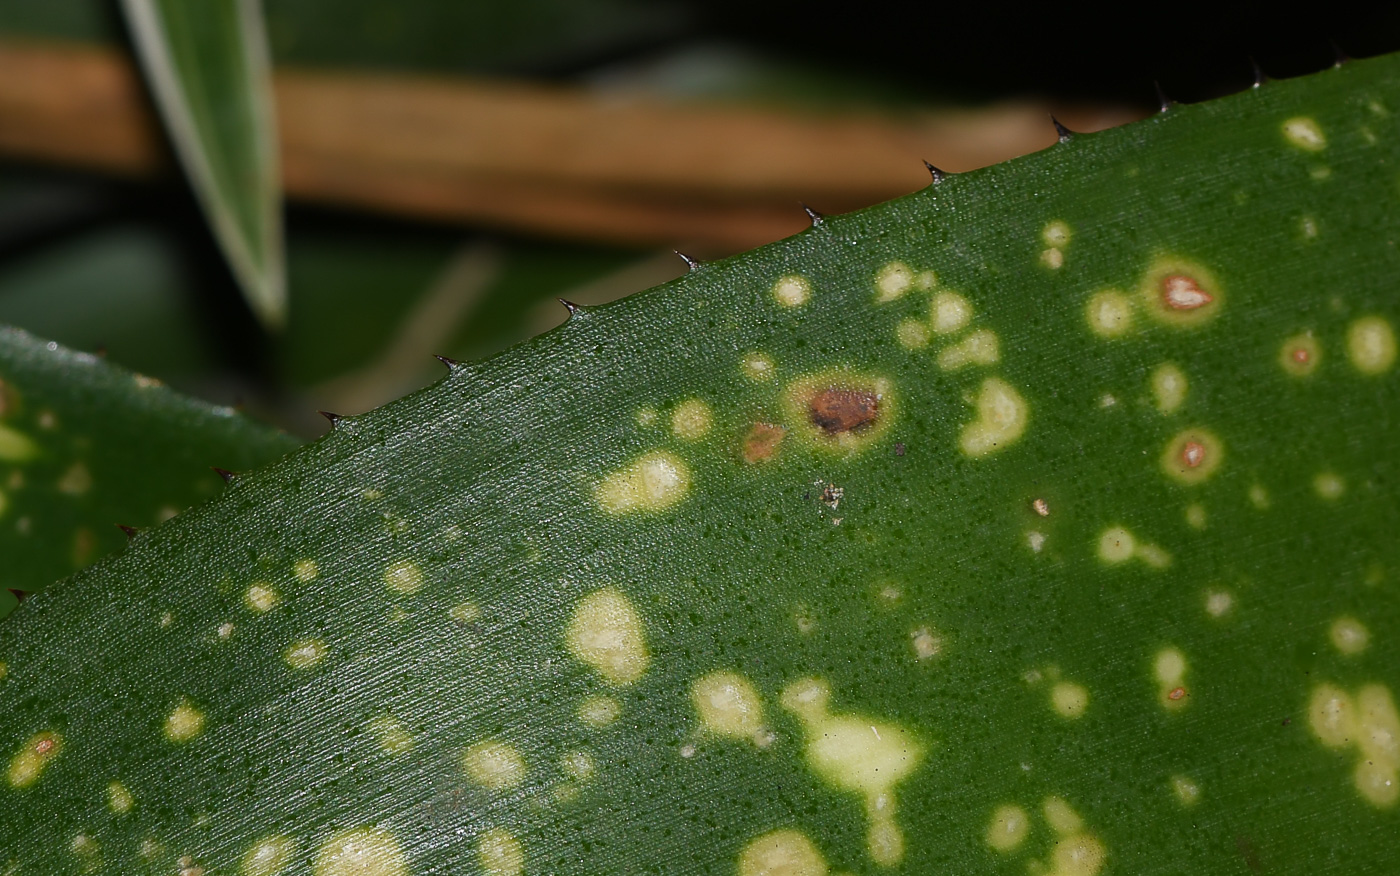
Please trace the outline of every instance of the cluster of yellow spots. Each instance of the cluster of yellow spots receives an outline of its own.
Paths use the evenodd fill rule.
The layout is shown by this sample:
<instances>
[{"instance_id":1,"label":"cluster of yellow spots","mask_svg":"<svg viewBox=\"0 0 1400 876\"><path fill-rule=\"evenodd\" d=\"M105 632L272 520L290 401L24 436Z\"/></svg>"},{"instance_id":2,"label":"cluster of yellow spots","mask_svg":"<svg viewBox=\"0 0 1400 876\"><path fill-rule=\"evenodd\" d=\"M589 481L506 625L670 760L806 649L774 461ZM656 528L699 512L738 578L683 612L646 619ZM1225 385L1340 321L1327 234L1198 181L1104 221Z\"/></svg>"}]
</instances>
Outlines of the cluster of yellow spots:
<instances>
[{"instance_id":1,"label":"cluster of yellow spots","mask_svg":"<svg viewBox=\"0 0 1400 876\"><path fill-rule=\"evenodd\" d=\"M828 869L827 862L813 843L804 833L791 829L782 829L769 832L749 842L740 853L738 863L738 876L826 876Z\"/></svg>"},{"instance_id":2,"label":"cluster of yellow spots","mask_svg":"<svg viewBox=\"0 0 1400 876\"><path fill-rule=\"evenodd\" d=\"M1047 224L1042 231L1041 238L1046 247L1040 254L1040 263L1051 270L1056 270L1064 265L1064 250L1070 242L1072 234L1071 230L1067 223L1057 220Z\"/></svg>"},{"instance_id":3,"label":"cluster of yellow spots","mask_svg":"<svg viewBox=\"0 0 1400 876\"><path fill-rule=\"evenodd\" d=\"M1368 316L1355 320L1349 327L1347 333L1347 351L1349 360L1355 369L1363 375L1372 376L1384 373L1394 366L1397 356L1397 342L1394 330L1388 321L1379 316Z\"/></svg>"},{"instance_id":4,"label":"cluster of yellow spots","mask_svg":"<svg viewBox=\"0 0 1400 876\"><path fill-rule=\"evenodd\" d=\"M6 772L6 778L9 785L17 789L26 788L38 780L48 765L61 755L64 744L62 736L56 732L44 731L31 736L20 748L11 759Z\"/></svg>"},{"instance_id":5,"label":"cluster of yellow spots","mask_svg":"<svg viewBox=\"0 0 1400 876\"><path fill-rule=\"evenodd\" d=\"M915 288L926 291L932 289L937 283L936 275L931 271L916 272L902 261L891 261L878 270L874 278L876 303L884 303L896 300Z\"/></svg>"},{"instance_id":6,"label":"cluster of yellow spots","mask_svg":"<svg viewBox=\"0 0 1400 876\"><path fill-rule=\"evenodd\" d=\"M688 492L691 484L690 468L675 454L664 451L654 451L643 455L603 478L596 488L594 496L596 503L605 511L615 514L664 511L679 503Z\"/></svg>"},{"instance_id":7,"label":"cluster of yellow spots","mask_svg":"<svg viewBox=\"0 0 1400 876\"><path fill-rule=\"evenodd\" d=\"M1160 458L1161 469L1171 479L1183 485L1197 485L1210 478L1219 468L1224 458L1224 445L1211 431L1197 427L1180 431L1168 441Z\"/></svg>"},{"instance_id":8,"label":"cluster of yellow spots","mask_svg":"<svg viewBox=\"0 0 1400 876\"><path fill-rule=\"evenodd\" d=\"M1031 863L1031 871L1050 876L1096 876L1104 865L1106 851L1101 841L1086 830L1083 820L1063 797L1051 796L1042 801L1042 818L1055 835L1054 846L1048 861ZM985 841L990 848L1001 854L1010 854L1020 849L1031 833L1031 816L1025 809L1015 804L1004 804L994 811L985 834Z\"/></svg>"},{"instance_id":9,"label":"cluster of yellow spots","mask_svg":"<svg viewBox=\"0 0 1400 876\"><path fill-rule=\"evenodd\" d=\"M867 849L872 860L880 866L894 866L904 858L904 837L896 819L895 786L919 766L923 758L923 746L907 731L896 725L852 714L833 715L829 710L831 691L826 682L809 678L794 682L782 691L781 704L801 720L806 732L806 758L809 765L820 777L839 790L859 794L863 799L868 820Z\"/></svg>"},{"instance_id":10,"label":"cluster of yellow spots","mask_svg":"<svg viewBox=\"0 0 1400 876\"><path fill-rule=\"evenodd\" d=\"M468 778L481 787L493 791L503 791L517 786L524 780L527 768L523 757L515 747L498 739L486 739L471 746L464 752L462 763Z\"/></svg>"},{"instance_id":11,"label":"cluster of yellow spots","mask_svg":"<svg viewBox=\"0 0 1400 876\"><path fill-rule=\"evenodd\" d=\"M576 606L565 633L566 646L572 655L598 673L608 683L619 686L629 685L642 677L648 669L650 659L642 619L626 595L618 589L609 587L595 591L582 599Z\"/></svg>"},{"instance_id":12,"label":"cluster of yellow spots","mask_svg":"<svg viewBox=\"0 0 1400 876\"><path fill-rule=\"evenodd\" d=\"M1327 145L1325 136L1316 121L1309 117L1293 117L1283 123L1281 129L1284 136L1289 143L1296 147L1309 152L1321 152Z\"/></svg>"},{"instance_id":13,"label":"cluster of yellow spots","mask_svg":"<svg viewBox=\"0 0 1400 876\"><path fill-rule=\"evenodd\" d=\"M1164 568L1171 564L1171 557L1165 550L1154 544L1139 542L1131 532L1122 526L1113 526L1104 530L1100 535L1097 545L1097 557L1104 563L1110 565L1118 565L1136 558L1155 568Z\"/></svg>"},{"instance_id":14,"label":"cluster of yellow spots","mask_svg":"<svg viewBox=\"0 0 1400 876\"><path fill-rule=\"evenodd\" d=\"M747 740L763 746L769 737L763 723L764 710L761 698L750 681L738 673L730 671L715 671L700 677L691 686L691 701L699 720L702 732L723 738Z\"/></svg>"},{"instance_id":15,"label":"cluster of yellow spots","mask_svg":"<svg viewBox=\"0 0 1400 876\"><path fill-rule=\"evenodd\" d=\"M1174 710L1184 707L1187 703L1189 695L1185 683L1187 664L1184 654L1176 648L1168 647L1158 651L1153 662L1153 674L1158 687L1158 701L1163 707Z\"/></svg>"},{"instance_id":16,"label":"cluster of yellow spots","mask_svg":"<svg viewBox=\"0 0 1400 876\"><path fill-rule=\"evenodd\" d=\"M484 832L477 840L477 856L479 865L486 876L520 876L524 871L525 856L523 846L517 837L509 831L502 828L494 828Z\"/></svg>"},{"instance_id":17,"label":"cluster of yellow spots","mask_svg":"<svg viewBox=\"0 0 1400 876\"><path fill-rule=\"evenodd\" d=\"M313 865L313 876L408 876L409 870L406 857L398 840L392 833L384 829L366 827L341 832L330 838L320 849Z\"/></svg>"},{"instance_id":18,"label":"cluster of yellow spots","mask_svg":"<svg viewBox=\"0 0 1400 876\"><path fill-rule=\"evenodd\" d=\"M1334 647L1341 653L1348 656L1353 656L1361 653L1369 646L1370 634L1367 628L1356 618L1349 616L1343 616L1335 620L1329 627L1329 638Z\"/></svg>"},{"instance_id":19,"label":"cluster of yellow spots","mask_svg":"<svg viewBox=\"0 0 1400 876\"><path fill-rule=\"evenodd\" d=\"M1123 337L1133 330L1138 308L1154 321L1170 327L1187 328L1202 326L1220 313L1223 299L1220 285L1209 271L1198 263L1173 255L1160 255L1150 264L1139 285L1137 300L1118 289L1107 289L1096 292L1086 302L1086 317L1090 330L1097 336L1107 339Z\"/></svg>"},{"instance_id":20,"label":"cluster of yellow spots","mask_svg":"<svg viewBox=\"0 0 1400 876\"><path fill-rule=\"evenodd\" d=\"M206 719L204 713L187 700L180 700L166 718L163 727L164 736L171 742L179 744L189 742L202 734L205 728Z\"/></svg>"},{"instance_id":21,"label":"cluster of yellow spots","mask_svg":"<svg viewBox=\"0 0 1400 876\"><path fill-rule=\"evenodd\" d=\"M1338 687L1324 683L1314 687L1309 704L1309 721L1312 732L1327 747L1337 749L1356 747L1359 755L1353 775L1354 787L1368 801L1378 807L1392 807L1400 797L1400 719L1389 689L1380 684L1364 685L1353 695Z\"/></svg>"},{"instance_id":22,"label":"cluster of yellow spots","mask_svg":"<svg viewBox=\"0 0 1400 876\"><path fill-rule=\"evenodd\" d=\"M1150 377L1151 388L1156 409L1163 414L1170 414L1179 409L1186 399L1189 384L1186 374L1173 363L1165 363L1155 368Z\"/></svg>"}]
</instances>

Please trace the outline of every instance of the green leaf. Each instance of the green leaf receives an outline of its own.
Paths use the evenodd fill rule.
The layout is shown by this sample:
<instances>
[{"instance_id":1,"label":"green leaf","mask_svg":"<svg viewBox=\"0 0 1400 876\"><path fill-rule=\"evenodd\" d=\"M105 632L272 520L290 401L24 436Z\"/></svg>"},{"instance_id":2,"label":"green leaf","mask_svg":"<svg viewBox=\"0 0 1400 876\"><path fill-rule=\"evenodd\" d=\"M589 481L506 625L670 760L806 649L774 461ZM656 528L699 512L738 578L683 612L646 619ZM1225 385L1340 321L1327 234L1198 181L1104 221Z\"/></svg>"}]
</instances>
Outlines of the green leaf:
<instances>
[{"instance_id":1,"label":"green leaf","mask_svg":"<svg viewBox=\"0 0 1400 876\"><path fill-rule=\"evenodd\" d=\"M14 874L188 872L330 876L471 873L859 874L1389 872L1400 809L1400 722L1393 697L1400 680L1400 372L1395 361L1400 57L1384 58L1182 109L937 184L592 312L337 429L55 590L26 601L0 630L0 750L9 758L0 795L0 864Z\"/></svg>"},{"instance_id":2,"label":"green leaf","mask_svg":"<svg viewBox=\"0 0 1400 876\"><path fill-rule=\"evenodd\" d=\"M153 93L178 154L217 239L252 309L269 326L280 326L285 318L285 275L276 134L267 45L259 0L208 0L194 4L168 0L123 0L123 6Z\"/></svg>"},{"instance_id":3,"label":"green leaf","mask_svg":"<svg viewBox=\"0 0 1400 876\"><path fill-rule=\"evenodd\" d=\"M211 465L241 471L272 461L298 445L293 437L256 423L237 413L180 396L150 379L109 365L93 356L73 352L14 329L0 328L0 555L6 558L0 573L0 592L36 590L70 574L127 543L115 524L143 528L157 525L187 507L218 494L224 486ZM0 619L7 615L14 604L0 596Z\"/></svg>"}]
</instances>

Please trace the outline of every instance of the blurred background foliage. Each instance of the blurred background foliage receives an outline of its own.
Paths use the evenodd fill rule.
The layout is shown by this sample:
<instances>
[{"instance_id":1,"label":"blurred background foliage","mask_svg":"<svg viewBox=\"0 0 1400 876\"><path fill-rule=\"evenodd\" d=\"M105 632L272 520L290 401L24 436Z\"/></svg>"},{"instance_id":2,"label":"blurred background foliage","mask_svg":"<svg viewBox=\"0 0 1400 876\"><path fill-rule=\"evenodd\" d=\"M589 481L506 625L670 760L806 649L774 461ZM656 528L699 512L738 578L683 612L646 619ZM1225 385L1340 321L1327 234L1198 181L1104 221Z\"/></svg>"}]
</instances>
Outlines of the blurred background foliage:
<instances>
[{"instance_id":1,"label":"blurred background foliage","mask_svg":"<svg viewBox=\"0 0 1400 876\"><path fill-rule=\"evenodd\" d=\"M108 358L219 404L237 404L303 437L324 429L315 409L358 413L421 385L435 375L432 352L467 359L488 355L563 320L556 297L595 304L663 282L685 268L670 249L715 258L797 231L807 222L796 201L836 213L916 189L927 180L918 158L960 171L1049 145L1049 111L1083 130L1117 124L1155 109L1154 79L1175 99L1195 101L1249 86L1252 55L1274 77L1298 75L1332 63L1331 39L1347 53L1363 57L1400 48L1400 9L1356 11L1336 5L1294 17L1263 6L1078 7L1074 4L908 4L874 0L831 16L806 5L745 0L264 0L277 79L288 199L286 248L289 312L284 330L266 332L248 310L172 158L131 60L131 41L116 3L101 0L0 3L0 320Z\"/></svg>"}]
</instances>

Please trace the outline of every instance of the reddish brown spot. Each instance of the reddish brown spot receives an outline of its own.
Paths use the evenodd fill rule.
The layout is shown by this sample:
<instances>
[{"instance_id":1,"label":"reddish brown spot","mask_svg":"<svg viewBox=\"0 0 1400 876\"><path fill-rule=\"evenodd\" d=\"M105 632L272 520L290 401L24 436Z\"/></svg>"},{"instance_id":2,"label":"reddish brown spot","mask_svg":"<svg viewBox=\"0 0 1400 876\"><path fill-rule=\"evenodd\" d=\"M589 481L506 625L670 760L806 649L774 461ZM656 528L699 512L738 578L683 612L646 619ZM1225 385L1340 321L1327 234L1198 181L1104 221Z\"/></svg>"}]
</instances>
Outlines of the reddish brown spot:
<instances>
[{"instance_id":1,"label":"reddish brown spot","mask_svg":"<svg viewBox=\"0 0 1400 876\"><path fill-rule=\"evenodd\" d=\"M37 743L35 749L37 754L41 755L45 755L51 752L54 747L54 742L50 739L43 739Z\"/></svg>"},{"instance_id":2,"label":"reddish brown spot","mask_svg":"<svg viewBox=\"0 0 1400 876\"><path fill-rule=\"evenodd\" d=\"M1206 448L1200 443L1196 441L1187 441L1183 447L1181 454L1181 458L1184 465L1189 468L1197 468L1205 461L1206 453Z\"/></svg>"},{"instance_id":3,"label":"reddish brown spot","mask_svg":"<svg viewBox=\"0 0 1400 876\"><path fill-rule=\"evenodd\" d=\"M1300 347L1292 351L1291 357L1296 362L1300 364L1307 364L1311 357L1309 352L1306 348Z\"/></svg>"},{"instance_id":4,"label":"reddish brown spot","mask_svg":"<svg viewBox=\"0 0 1400 876\"><path fill-rule=\"evenodd\" d=\"M742 455L745 462L752 464L765 462L776 456L779 447L785 436L786 430L782 426L761 422L753 424L743 441Z\"/></svg>"},{"instance_id":5,"label":"reddish brown spot","mask_svg":"<svg viewBox=\"0 0 1400 876\"><path fill-rule=\"evenodd\" d=\"M1169 692L1168 697L1171 701L1179 701L1186 695L1186 691L1184 687L1178 687Z\"/></svg>"},{"instance_id":6,"label":"reddish brown spot","mask_svg":"<svg viewBox=\"0 0 1400 876\"><path fill-rule=\"evenodd\" d=\"M1182 274L1174 274L1163 278L1161 285L1163 303L1170 309L1180 311L1191 311L1210 304L1214 301L1214 297L1200 287L1199 283L1191 276Z\"/></svg>"},{"instance_id":7,"label":"reddish brown spot","mask_svg":"<svg viewBox=\"0 0 1400 876\"><path fill-rule=\"evenodd\" d=\"M810 421L828 436L834 437L842 434L863 431L875 423L879 415L879 396L871 390L829 387L813 395L808 405Z\"/></svg>"}]
</instances>

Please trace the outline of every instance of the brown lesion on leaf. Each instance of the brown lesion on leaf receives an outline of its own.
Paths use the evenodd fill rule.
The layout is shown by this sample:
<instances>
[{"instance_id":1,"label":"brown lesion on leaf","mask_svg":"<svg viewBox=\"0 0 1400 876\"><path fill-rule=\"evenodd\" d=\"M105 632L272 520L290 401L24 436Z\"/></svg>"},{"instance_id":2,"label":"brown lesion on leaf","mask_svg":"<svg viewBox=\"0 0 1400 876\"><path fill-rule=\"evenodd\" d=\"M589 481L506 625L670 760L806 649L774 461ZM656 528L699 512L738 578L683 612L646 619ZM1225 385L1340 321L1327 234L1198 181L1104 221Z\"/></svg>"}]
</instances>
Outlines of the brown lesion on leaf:
<instances>
[{"instance_id":1,"label":"brown lesion on leaf","mask_svg":"<svg viewBox=\"0 0 1400 876\"><path fill-rule=\"evenodd\" d=\"M871 427L879 420L881 406L879 396L871 389L851 389L832 386L817 392L808 403L808 414L810 422L828 436L834 436L844 433L858 433Z\"/></svg>"},{"instance_id":2,"label":"brown lesion on leaf","mask_svg":"<svg viewBox=\"0 0 1400 876\"><path fill-rule=\"evenodd\" d=\"M1159 255L1150 266L1143 279L1141 289L1143 303L1150 316L1160 323L1183 328L1196 327L1209 321L1220 312L1222 301L1221 285L1209 269L1199 263L1174 255Z\"/></svg>"},{"instance_id":3,"label":"brown lesion on leaf","mask_svg":"<svg viewBox=\"0 0 1400 876\"><path fill-rule=\"evenodd\" d=\"M741 453L744 462L751 464L758 464L770 461L776 457L787 432L783 426L765 422L754 422L743 438Z\"/></svg>"}]
</instances>

